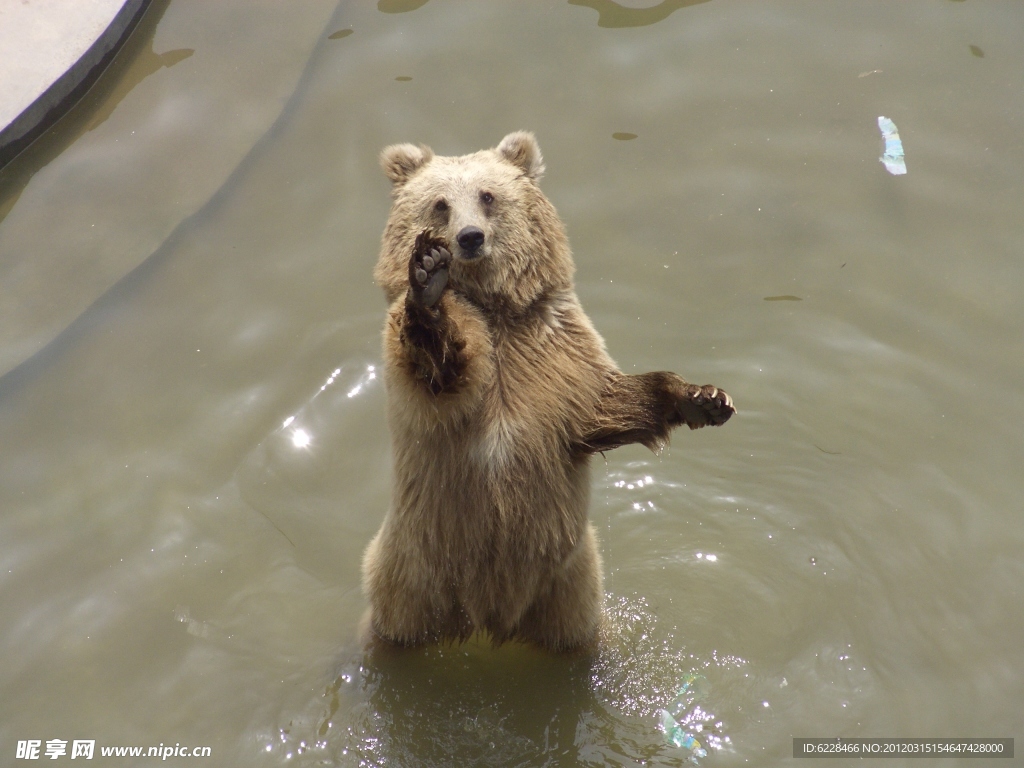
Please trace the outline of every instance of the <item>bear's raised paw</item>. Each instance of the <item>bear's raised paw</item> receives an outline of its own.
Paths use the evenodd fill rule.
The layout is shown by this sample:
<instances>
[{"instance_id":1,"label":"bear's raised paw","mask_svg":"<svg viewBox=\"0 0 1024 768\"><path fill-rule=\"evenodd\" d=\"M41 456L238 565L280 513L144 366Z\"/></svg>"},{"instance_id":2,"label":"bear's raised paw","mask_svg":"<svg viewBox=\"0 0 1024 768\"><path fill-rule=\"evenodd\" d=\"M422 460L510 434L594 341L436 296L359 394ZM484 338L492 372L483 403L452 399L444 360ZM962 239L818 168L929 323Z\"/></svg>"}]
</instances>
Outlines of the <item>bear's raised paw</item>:
<instances>
[{"instance_id":1,"label":"bear's raised paw","mask_svg":"<svg viewBox=\"0 0 1024 768\"><path fill-rule=\"evenodd\" d=\"M711 385L700 386L687 383L679 397L676 407L682 422L689 426L691 430L706 426L719 426L725 423L735 412L731 397L725 392Z\"/></svg>"},{"instance_id":2,"label":"bear's raised paw","mask_svg":"<svg viewBox=\"0 0 1024 768\"><path fill-rule=\"evenodd\" d=\"M447 247L447 243L442 239L433 237L430 229L425 229L417 237L409 263L409 278L411 294L414 301L424 307L433 307L439 300L448 282L448 266L451 260L451 254Z\"/></svg>"}]
</instances>

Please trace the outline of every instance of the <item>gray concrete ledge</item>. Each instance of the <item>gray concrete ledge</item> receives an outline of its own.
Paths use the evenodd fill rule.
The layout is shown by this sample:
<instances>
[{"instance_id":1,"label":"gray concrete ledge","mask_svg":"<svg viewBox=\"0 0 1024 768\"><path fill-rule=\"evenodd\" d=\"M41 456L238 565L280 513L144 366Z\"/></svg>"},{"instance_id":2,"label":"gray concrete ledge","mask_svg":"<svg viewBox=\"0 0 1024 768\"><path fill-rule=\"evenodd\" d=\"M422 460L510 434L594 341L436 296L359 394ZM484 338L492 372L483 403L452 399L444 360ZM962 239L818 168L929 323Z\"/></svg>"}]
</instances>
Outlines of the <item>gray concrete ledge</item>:
<instances>
[{"instance_id":1,"label":"gray concrete ledge","mask_svg":"<svg viewBox=\"0 0 1024 768\"><path fill-rule=\"evenodd\" d=\"M152 0L36 0L30 3L0 2L0 168L7 164L55 123L85 95L106 68L138 23Z\"/></svg>"}]
</instances>

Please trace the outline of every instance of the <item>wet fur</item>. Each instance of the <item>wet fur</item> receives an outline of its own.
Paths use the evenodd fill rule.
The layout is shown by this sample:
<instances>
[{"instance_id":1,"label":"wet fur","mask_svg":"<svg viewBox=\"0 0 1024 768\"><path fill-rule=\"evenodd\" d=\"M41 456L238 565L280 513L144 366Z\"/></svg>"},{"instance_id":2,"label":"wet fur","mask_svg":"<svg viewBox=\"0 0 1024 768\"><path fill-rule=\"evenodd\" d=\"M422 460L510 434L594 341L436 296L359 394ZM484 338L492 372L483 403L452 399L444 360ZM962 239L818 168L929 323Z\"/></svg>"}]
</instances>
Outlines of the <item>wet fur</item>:
<instances>
[{"instance_id":1,"label":"wet fur","mask_svg":"<svg viewBox=\"0 0 1024 768\"><path fill-rule=\"evenodd\" d=\"M573 293L573 262L562 222L537 184L544 166L532 133L509 134L497 148L459 157L438 157L428 148L401 144L383 150L382 166L393 183L394 201L375 274L390 304L384 331L385 380L396 477L392 505L363 559L364 588L370 603L369 625L376 637L401 645L466 639L476 631L486 631L496 643L518 639L556 650L581 647L595 640L603 598L601 562L595 533L587 518L590 454L633 442L659 449L675 425L723 424L734 411L727 395L713 387L695 387L673 373L621 374ZM431 245L448 245L453 254L447 287L433 307L418 302L412 263ZM476 259L458 249L457 232L468 222L485 230L487 251Z\"/></svg>"}]
</instances>

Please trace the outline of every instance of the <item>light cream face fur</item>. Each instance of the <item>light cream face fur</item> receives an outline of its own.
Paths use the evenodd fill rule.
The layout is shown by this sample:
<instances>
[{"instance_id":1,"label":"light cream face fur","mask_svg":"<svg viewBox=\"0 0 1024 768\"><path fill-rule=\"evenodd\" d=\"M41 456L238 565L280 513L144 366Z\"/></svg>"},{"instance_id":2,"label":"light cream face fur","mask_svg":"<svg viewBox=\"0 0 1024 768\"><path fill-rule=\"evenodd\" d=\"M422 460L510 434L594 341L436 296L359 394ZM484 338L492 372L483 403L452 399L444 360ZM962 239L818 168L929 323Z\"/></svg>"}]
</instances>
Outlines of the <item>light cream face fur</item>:
<instances>
[{"instance_id":1,"label":"light cream face fur","mask_svg":"<svg viewBox=\"0 0 1024 768\"><path fill-rule=\"evenodd\" d=\"M450 284L485 304L496 299L529 305L546 287L570 287L573 269L563 228L553 207L536 185L544 171L542 156L531 134L514 133L505 138L497 148L455 157L435 156L429 148L405 144L388 147L381 154L383 168L394 185L392 210L376 275L390 301L404 289L407 281L407 255L417 235L426 228L448 242L454 259L450 272ZM477 227L484 233L484 244L473 253L459 246L458 236L466 227Z\"/></svg>"}]
</instances>

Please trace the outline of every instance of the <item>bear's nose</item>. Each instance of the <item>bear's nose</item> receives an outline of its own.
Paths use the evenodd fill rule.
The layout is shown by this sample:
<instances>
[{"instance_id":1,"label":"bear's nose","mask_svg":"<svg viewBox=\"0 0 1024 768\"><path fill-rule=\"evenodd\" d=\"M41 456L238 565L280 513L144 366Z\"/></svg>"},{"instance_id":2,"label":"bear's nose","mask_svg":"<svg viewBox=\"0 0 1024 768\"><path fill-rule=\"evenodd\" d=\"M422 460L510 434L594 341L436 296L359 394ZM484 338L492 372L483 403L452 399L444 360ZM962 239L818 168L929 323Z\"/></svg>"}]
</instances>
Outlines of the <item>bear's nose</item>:
<instances>
[{"instance_id":1,"label":"bear's nose","mask_svg":"<svg viewBox=\"0 0 1024 768\"><path fill-rule=\"evenodd\" d=\"M485 234L480 228L473 226L465 226L458 234L456 239L461 248L469 252L477 250L483 243L485 238Z\"/></svg>"}]
</instances>

